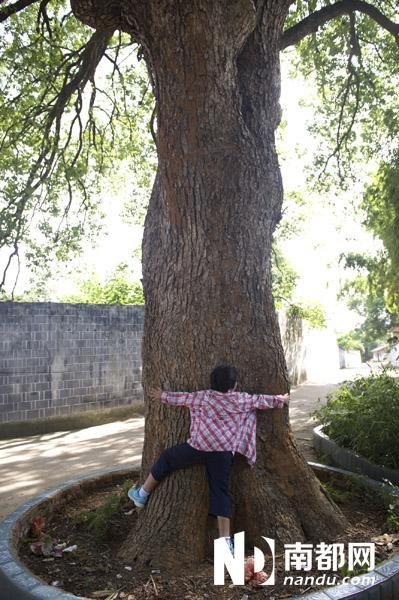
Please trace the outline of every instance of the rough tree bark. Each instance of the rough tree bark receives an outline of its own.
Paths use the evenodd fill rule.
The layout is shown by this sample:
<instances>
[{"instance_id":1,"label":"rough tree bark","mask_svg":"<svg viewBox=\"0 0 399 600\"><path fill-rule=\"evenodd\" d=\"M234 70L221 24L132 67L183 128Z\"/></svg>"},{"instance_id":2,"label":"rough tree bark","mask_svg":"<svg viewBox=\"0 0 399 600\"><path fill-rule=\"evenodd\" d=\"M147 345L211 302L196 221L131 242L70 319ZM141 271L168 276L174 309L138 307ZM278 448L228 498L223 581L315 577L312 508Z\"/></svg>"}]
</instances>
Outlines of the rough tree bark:
<instances>
[{"instance_id":1,"label":"rough tree bark","mask_svg":"<svg viewBox=\"0 0 399 600\"><path fill-rule=\"evenodd\" d=\"M285 393L289 386L272 293L270 261L272 234L280 218L283 191L273 135L280 119L279 95L280 89L279 52L281 35L290 0L265 0L255 9L251 0L151 0L126 4L75 0L72 5L78 18L97 28L119 27L134 34L141 43L156 95L158 168L145 225L143 248L143 277L146 302L145 330L143 345L143 385L176 390L202 389L209 386L209 372L219 363L235 364L239 372L241 388L250 392ZM346 525L343 515L324 497L318 482L297 447L289 427L288 410L258 413L257 465L251 470L242 457L235 457L231 486L234 506L233 531L245 530L249 545L259 541L260 534L276 538L280 543L331 538ZM158 487L120 552L125 560L178 569L209 554L214 524L207 520L207 490L204 472L198 467L174 474ZM146 476L153 461L164 448L188 439L189 411L147 401L142 476Z\"/></svg>"}]
</instances>

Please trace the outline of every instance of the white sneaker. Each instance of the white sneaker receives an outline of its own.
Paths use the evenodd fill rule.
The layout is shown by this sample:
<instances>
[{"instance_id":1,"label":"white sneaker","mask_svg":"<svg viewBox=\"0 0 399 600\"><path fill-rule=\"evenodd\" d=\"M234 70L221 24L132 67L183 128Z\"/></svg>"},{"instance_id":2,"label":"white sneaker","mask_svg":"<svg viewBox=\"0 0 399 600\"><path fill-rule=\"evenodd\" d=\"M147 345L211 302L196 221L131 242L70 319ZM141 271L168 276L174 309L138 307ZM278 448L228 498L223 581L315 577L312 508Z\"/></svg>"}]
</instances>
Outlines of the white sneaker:
<instances>
[{"instance_id":1,"label":"white sneaker","mask_svg":"<svg viewBox=\"0 0 399 600\"><path fill-rule=\"evenodd\" d=\"M234 557L234 543L231 537L226 537L223 539L225 539L230 551Z\"/></svg>"}]
</instances>

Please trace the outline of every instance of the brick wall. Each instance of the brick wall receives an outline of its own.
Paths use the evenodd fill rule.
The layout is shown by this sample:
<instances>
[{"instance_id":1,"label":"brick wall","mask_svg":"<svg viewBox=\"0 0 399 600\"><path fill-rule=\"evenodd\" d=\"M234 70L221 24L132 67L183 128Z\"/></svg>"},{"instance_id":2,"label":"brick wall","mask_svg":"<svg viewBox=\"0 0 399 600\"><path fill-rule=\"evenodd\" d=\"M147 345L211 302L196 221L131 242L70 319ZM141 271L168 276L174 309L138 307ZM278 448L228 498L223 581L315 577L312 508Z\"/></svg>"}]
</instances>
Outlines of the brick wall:
<instances>
[{"instance_id":1,"label":"brick wall","mask_svg":"<svg viewBox=\"0 0 399 600\"><path fill-rule=\"evenodd\" d=\"M141 344L144 314L142 307L47 303L22 303L0 302L0 422L19 421L71 414L81 411L121 406L142 399L141 380Z\"/></svg>"}]
</instances>

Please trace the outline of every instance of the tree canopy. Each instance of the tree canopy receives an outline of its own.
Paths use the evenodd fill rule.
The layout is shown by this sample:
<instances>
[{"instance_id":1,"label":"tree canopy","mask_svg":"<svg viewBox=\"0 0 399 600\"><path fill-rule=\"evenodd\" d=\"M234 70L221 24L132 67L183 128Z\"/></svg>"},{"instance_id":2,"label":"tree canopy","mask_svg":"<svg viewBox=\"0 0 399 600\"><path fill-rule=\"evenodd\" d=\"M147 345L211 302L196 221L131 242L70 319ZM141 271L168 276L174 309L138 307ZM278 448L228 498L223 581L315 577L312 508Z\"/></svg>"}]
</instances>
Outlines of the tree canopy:
<instances>
[{"instance_id":1,"label":"tree canopy","mask_svg":"<svg viewBox=\"0 0 399 600\"><path fill-rule=\"evenodd\" d=\"M26 107L23 80L19 80L10 55L2 65L4 141L6 175L2 189L1 226L3 245L10 250L9 261L18 258L19 245L33 217L43 214L45 218L44 235L53 242L62 238L75 196L85 215L90 213L99 176L117 168L113 156L126 158L136 150L145 152L143 143L134 145L138 102L128 81L137 74L137 62L144 57L157 113L149 126L159 161L146 219L143 243L143 285L146 302L142 350L143 362L142 381L146 399L151 386L191 390L205 387L214 364L235 364L242 388L254 393L285 393L290 387L272 293L271 260L273 234L282 214L283 191L274 135L281 118L279 53L299 44L300 61L309 72L320 69L314 76L322 104L316 124L327 131L323 178L344 177L347 163L356 162L360 152L373 152L369 113L380 120L379 136L388 147L396 121L396 90L391 83L397 75L398 33L394 3L357 0L299 0L293 4L290 0L168 0L124 1L71 0L72 13L58 0L15 0L4 5L0 13L5 29L6 49L18 40L18 54L28 76L30 103ZM328 501L289 432L288 408L257 417L257 462L254 470L239 463L231 475L237 525L246 529L248 544L254 544L261 526L281 543L309 539L331 539L345 529L347 519ZM208 513L205 498L204 476L196 472L184 477L181 472L160 487L119 550L119 558L137 564L175 569L189 568L208 553L211 530L204 527ZM184 437L189 419L185 412L172 414L162 404L148 402L141 474L147 473L160 449ZM376 94L381 83L378 60L368 48L369 41L381 51L389 77L382 106L366 100L370 77ZM24 63L25 50L40 53L36 62ZM110 66L108 85L104 90L102 63ZM194 543L176 550L176 539L191 539ZM62 221L60 227L52 225L53 211ZM75 18L94 29L94 33L76 22ZM56 199L60 201L60 212L53 208ZM389 123L383 117L391 106Z\"/></svg>"},{"instance_id":2,"label":"tree canopy","mask_svg":"<svg viewBox=\"0 0 399 600\"><path fill-rule=\"evenodd\" d=\"M361 350L365 359L371 358L373 349L380 343L385 343L388 336L388 331L395 322L395 316L390 313L387 309L383 289L374 287L366 274L358 274L355 278L349 281L344 285L341 293L346 300L349 308L357 312L362 319L362 323L352 331L340 337L338 341L340 346L345 349L357 349Z\"/></svg>"},{"instance_id":3,"label":"tree canopy","mask_svg":"<svg viewBox=\"0 0 399 600\"><path fill-rule=\"evenodd\" d=\"M386 341L389 329L399 321L399 197L398 193L399 175L398 154L396 150L390 160L381 162L371 182L366 188L361 204L364 216L363 223L382 244L382 249L373 255L354 253L350 253L343 257L346 267L357 272L355 279L345 284L341 293L346 297L348 305L364 318L363 324L353 332L354 337L364 345L367 357L376 342Z\"/></svg>"},{"instance_id":4,"label":"tree canopy","mask_svg":"<svg viewBox=\"0 0 399 600\"><path fill-rule=\"evenodd\" d=\"M2 289L12 260L18 261L21 241L28 247L26 257L33 267L48 262L53 255L65 260L80 248L81 240L96 223L97 195L105 177L115 177L124 160L145 179L152 176L154 151L147 118L153 99L145 69L138 62L138 45L121 32L92 32L75 18L64 1L53 0L49 2L8 4L0 8L1 34L4 47L0 55L0 119L1 123L0 164L2 179L0 194L0 248L8 250L0 284Z\"/></svg>"},{"instance_id":5,"label":"tree canopy","mask_svg":"<svg viewBox=\"0 0 399 600\"><path fill-rule=\"evenodd\" d=\"M398 4L393 0L376 0L372 2L344 2L328 3L312 0L308 2L297 2L290 18L290 24L300 16L310 25L315 23L309 34L297 45L297 57L293 59L295 66L314 82L318 91L318 101L311 130L320 142L315 164L312 168L312 183L322 188L334 184L340 189L350 187L359 172L359 166L378 156L384 158L391 156L396 146L399 129L398 87L399 83L398 44L398 25L393 23L398 16ZM323 14L325 19L334 14L334 19L324 21ZM306 16L309 10L314 11L310 16Z\"/></svg>"},{"instance_id":6,"label":"tree canopy","mask_svg":"<svg viewBox=\"0 0 399 600\"><path fill-rule=\"evenodd\" d=\"M152 74L143 68L144 48L139 39L111 27L92 31L78 20L64 0L18 0L4 2L0 9L1 34L3 46L0 56L0 120L1 124L0 165L2 180L0 191L0 247L3 264L0 289L4 287L11 265L18 266L21 243L26 247L25 258L31 266L49 264L54 255L65 260L79 249L83 237L96 228L97 194L105 177L113 175L126 163L148 182L153 175L155 150L155 122ZM280 45L282 51L295 46L298 50L292 57L293 66L314 80L320 95L312 129L321 141L314 180L325 185L332 180L346 186L359 158L378 155L389 162L399 129L398 78L399 74L397 4L394 0L343 0L333 3L320 0L298 0L292 4ZM263 7L261 1L255 3L259 19ZM79 17L79 5L74 3L75 12Z\"/></svg>"},{"instance_id":7,"label":"tree canopy","mask_svg":"<svg viewBox=\"0 0 399 600\"><path fill-rule=\"evenodd\" d=\"M370 286L384 293L386 307L399 321L399 190L399 152L397 151L389 161L382 162L372 182L368 187L365 193L362 204L366 216L364 223L383 244L384 248L380 255L369 260L368 265Z\"/></svg>"},{"instance_id":8,"label":"tree canopy","mask_svg":"<svg viewBox=\"0 0 399 600\"><path fill-rule=\"evenodd\" d=\"M108 277L104 283L100 282L97 276L94 274L81 283L80 289L80 293L67 296L63 298L64 302L78 303L101 304L138 305L144 305L144 300L143 291L141 283L133 279L129 273L128 265L122 263Z\"/></svg>"}]
</instances>

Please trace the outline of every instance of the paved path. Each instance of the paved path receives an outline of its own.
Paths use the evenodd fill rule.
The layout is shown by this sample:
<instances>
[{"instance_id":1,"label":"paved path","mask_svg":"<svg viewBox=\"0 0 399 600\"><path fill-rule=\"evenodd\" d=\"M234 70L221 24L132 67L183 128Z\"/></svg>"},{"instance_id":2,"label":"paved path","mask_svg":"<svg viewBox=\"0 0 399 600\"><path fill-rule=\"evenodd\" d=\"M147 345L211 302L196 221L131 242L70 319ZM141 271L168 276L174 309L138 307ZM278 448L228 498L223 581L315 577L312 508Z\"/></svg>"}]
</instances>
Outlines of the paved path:
<instances>
[{"instance_id":1,"label":"paved path","mask_svg":"<svg viewBox=\"0 0 399 600\"><path fill-rule=\"evenodd\" d=\"M328 378L328 382L324 381L310 381L295 388L291 388L290 419L292 429L305 457L309 460L318 460L313 449L312 436L313 429L317 424L316 419L310 415L326 402L326 396L333 391L338 388L340 383L346 380L351 380L358 375L366 376L370 373L370 369L363 364L361 368L355 369L342 369L333 374Z\"/></svg>"},{"instance_id":2,"label":"paved path","mask_svg":"<svg viewBox=\"0 0 399 600\"><path fill-rule=\"evenodd\" d=\"M13 510L27 499L59 483L80 475L86 475L95 470L129 463L140 459L144 434L144 419L140 417L75 431L67 431L7 440L0 440L0 519ZM327 382L309 382L291 390L290 418L293 430L307 458L314 459L312 448L312 430L314 422L309 415L320 403L324 403L326 395L337 386L341 380L352 378L357 372L346 370L338 373Z\"/></svg>"}]
</instances>

